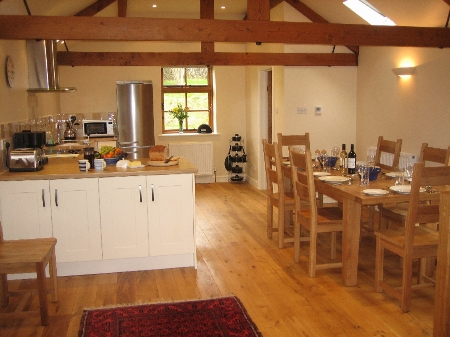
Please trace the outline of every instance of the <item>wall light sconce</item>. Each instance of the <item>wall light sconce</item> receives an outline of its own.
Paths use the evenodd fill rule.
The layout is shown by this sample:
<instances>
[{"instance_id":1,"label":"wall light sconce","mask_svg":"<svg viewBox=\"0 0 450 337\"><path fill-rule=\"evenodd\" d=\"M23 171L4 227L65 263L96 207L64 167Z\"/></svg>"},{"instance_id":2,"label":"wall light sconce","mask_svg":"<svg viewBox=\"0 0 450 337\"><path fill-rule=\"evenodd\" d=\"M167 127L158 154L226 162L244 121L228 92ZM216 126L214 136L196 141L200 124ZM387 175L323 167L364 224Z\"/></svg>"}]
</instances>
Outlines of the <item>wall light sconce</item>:
<instances>
[{"instance_id":1,"label":"wall light sconce","mask_svg":"<svg viewBox=\"0 0 450 337\"><path fill-rule=\"evenodd\" d=\"M392 69L393 73L400 77L407 77L411 76L414 72L415 71L415 67L402 67L398 68L394 68Z\"/></svg>"}]
</instances>

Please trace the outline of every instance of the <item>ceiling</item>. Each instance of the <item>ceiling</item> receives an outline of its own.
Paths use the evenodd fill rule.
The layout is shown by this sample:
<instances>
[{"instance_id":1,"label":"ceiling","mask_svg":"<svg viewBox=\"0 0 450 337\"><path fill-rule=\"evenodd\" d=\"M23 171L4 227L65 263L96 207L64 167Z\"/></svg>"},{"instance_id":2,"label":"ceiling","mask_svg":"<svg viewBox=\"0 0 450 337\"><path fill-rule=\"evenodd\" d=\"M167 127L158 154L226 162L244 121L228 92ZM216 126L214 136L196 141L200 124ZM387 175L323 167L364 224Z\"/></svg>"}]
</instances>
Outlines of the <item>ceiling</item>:
<instances>
[{"instance_id":1,"label":"ceiling","mask_svg":"<svg viewBox=\"0 0 450 337\"><path fill-rule=\"evenodd\" d=\"M447 21L450 6L442 0L370 0L370 3L400 26L437 27L444 27ZM158 17L165 18L176 17L199 18L200 0L127 0L127 17ZM331 23L366 24L366 23L342 4L343 0L303 0L302 2ZM27 0L31 15L45 15L66 16L73 15L95 2L94 0ZM246 14L247 0L215 0L215 18L220 19L241 20ZM0 15L28 15L23 0L0 0ZM99 13L98 16L117 16L117 1ZM223 4L226 9L220 9ZM151 6L157 4L156 9Z\"/></svg>"}]
</instances>

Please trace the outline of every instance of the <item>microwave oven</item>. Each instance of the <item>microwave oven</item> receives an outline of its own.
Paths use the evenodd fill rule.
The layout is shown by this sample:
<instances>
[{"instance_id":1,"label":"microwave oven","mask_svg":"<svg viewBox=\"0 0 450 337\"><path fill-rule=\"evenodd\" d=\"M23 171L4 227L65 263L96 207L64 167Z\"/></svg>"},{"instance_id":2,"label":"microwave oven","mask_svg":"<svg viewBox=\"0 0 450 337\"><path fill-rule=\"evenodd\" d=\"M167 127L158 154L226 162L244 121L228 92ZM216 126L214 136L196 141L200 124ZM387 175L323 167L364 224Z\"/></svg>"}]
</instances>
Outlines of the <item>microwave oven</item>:
<instances>
[{"instance_id":1,"label":"microwave oven","mask_svg":"<svg viewBox=\"0 0 450 337\"><path fill-rule=\"evenodd\" d=\"M113 121L109 120L83 120L82 125L83 137L111 137L115 136L114 133L114 126Z\"/></svg>"}]
</instances>

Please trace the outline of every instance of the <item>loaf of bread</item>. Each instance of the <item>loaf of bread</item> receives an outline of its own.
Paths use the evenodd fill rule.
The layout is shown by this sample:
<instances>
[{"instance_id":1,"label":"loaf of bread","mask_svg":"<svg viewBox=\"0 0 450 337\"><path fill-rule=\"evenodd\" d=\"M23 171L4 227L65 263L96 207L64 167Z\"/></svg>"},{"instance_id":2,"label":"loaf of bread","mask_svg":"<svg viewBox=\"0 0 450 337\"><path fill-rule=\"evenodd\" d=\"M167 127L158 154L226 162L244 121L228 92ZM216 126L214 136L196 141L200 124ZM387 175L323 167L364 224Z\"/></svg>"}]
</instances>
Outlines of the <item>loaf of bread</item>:
<instances>
[{"instance_id":1,"label":"loaf of bread","mask_svg":"<svg viewBox=\"0 0 450 337\"><path fill-rule=\"evenodd\" d=\"M149 157L151 161L162 161L166 160L169 156L168 155L168 149L166 146L160 145L155 145L149 149Z\"/></svg>"}]
</instances>

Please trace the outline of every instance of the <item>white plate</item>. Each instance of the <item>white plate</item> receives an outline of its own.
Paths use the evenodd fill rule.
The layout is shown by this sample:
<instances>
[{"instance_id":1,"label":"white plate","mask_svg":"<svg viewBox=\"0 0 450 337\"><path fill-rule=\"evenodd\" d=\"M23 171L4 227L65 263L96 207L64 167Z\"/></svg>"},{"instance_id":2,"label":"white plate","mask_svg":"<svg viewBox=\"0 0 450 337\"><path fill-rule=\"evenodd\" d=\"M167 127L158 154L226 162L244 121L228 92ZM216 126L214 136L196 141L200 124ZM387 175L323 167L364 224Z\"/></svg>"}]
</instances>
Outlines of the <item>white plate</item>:
<instances>
[{"instance_id":1,"label":"white plate","mask_svg":"<svg viewBox=\"0 0 450 337\"><path fill-rule=\"evenodd\" d=\"M316 176L320 177L321 176L329 176L332 174L328 172L313 172L313 175Z\"/></svg>"},{"instance_id":2,"label":"white plate","mask_svg":"<svg viewBox=\"0 0 450 337\"><path fill-rule=\"evenodd\" d=\"M392 178L396 178L396 172L389 172L385 174L386 176Z\"/></svg>"},{"instance_id":3,"label":"white plate","mask_svg":"<svg viewBox=\"0 0 450 337\"><path fill-rule=\"evenodd\" d=\"M171 161L167 163L166 163L163 161L149 161L148 160L147 165L152 166L173 166L178 165L179 161L177 160L175 161Z\"/></svg>"},{"instance_id":4,"label":"white plate","mask_svg":"<svg viewBox=\"0 0 450 337\"><path fill-rule=\"evenodd\" d=\"M351 179L349 177L339 176L335 176L329 175L331 176L322 176L317 179L324 181L325 182L326 182L334 184L341 184Z\"/></svg>"},{"instance_id":5,"label":"white plate","mask_svg":"<svg viewBox=\"0 0 450 337\"><path fill-rule=\"evenodd\" d=\"M367 189L363 190L363 193L367 195L374 196L380 196L388 194L389 192L385 190L379 189Z\"/></svg>"},{"instance_id":6,"label":"white plate","mask_svg":"<svg viewBox=\"0 0 450 337\"><path fill-rule=\"evenodd\" d=\"M391 190L394 192L401 194L410 194L411 189L411 185L398 185L396 186L391 186L390 189ZM419 191L420 192L424 192L426 191L424 187L423 189L422 186Z\"/></svg>"}]
</instances>

